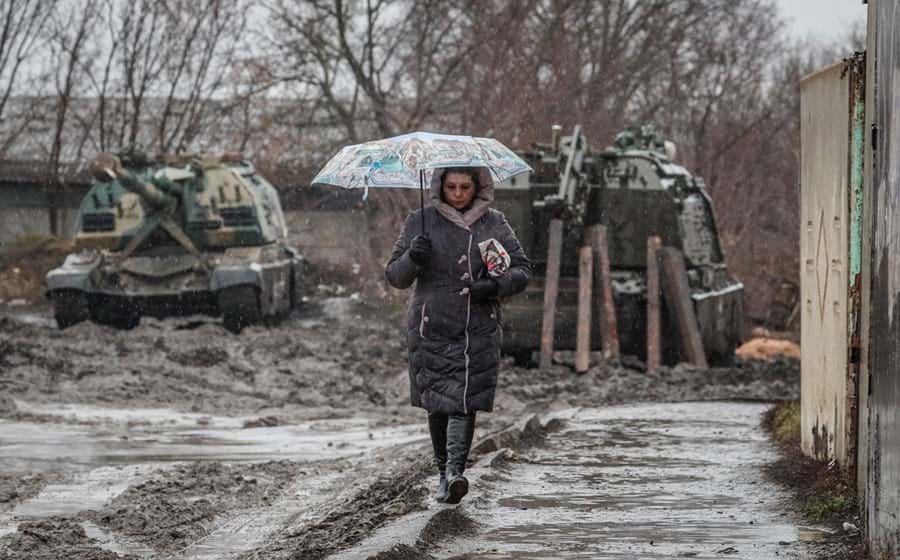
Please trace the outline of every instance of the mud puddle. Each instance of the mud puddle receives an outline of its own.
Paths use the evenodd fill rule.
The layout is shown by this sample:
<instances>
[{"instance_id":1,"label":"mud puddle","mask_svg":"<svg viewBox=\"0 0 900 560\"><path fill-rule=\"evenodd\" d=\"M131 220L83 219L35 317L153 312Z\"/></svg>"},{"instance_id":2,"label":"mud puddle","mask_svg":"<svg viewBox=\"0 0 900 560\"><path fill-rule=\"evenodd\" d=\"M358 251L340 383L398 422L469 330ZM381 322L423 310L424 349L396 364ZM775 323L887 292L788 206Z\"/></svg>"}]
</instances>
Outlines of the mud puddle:
<instances>
[{"instance_id":1,"label":"mud puddle","mask_svg":"<svg viewBox=\"0 0 900 560\"><path fill-rule=\"evenodd\" d=\"M164 409L125 410L73 405L30 406L20 404L20 410L52 411L64 418L114 418L124 423L118 428L49 423L33 423L0 420L0 469L4 472L43 472L48 471L77 472L100 467L196 460L249 461L272 459L318 460L350 456L378 448L422 440L425 436L421 425L371 426L375 419L357 418L328 419L281 426L244 427L253 417L222 417L178 412ZM137 418L143 423L139 426L132 425Z\"/></svg>"},{"instance_id":2,"label":"mud puddle","mask_svg":"<svg viewBox=\"0 0 900 560\"><path fill-rule=\"evenodd\" d=\"M434 555L461 559L538 558L738 558L743 559L804 558L804 541L814 538L819 530L797 526L785 512L787 495L764 479L761 468L775 455L759 425L764 405L736 403L689 403L616 407L570 411L566 429L548 436L544 444L499 466L494 474L480 478L478 488L460 510L480 528L477 535L445 543Z\"/></svg>"},{"instance_id":3,"label":"mud puddle","mask_svg":"<svg viewBox=\"0 0 900 560\"><path fill-rule=\"evenodd\" d=\"M376 418L349 418L320 420L291 425L247 427L247 418L183 413L164 409L132 410L73 405L31 405L19 402L19 408L37 413L52 412L61 418L103 422L98 426L88 424L0 421L0 468L1 472L63 473L63 482L47 485L40 493L0 515L0 536L15 532L21 520L73 515L102 507L117 496L170 466L197 461L213 463L248 463L270 460L291 460L308 464L348 458L359 461L380 450L419 441L427 437L421 425L375 426L381 422ZM289 519L296 519L304 504L336 494L335 486L349 463L332 472L327 468L308 477L303 477L275 504L261 512L236 509L210 529L210 535L183 555L192 558L220 558L228 551L247 550ZM142 556L150 552L146 546L127 542L92 523L82 522L88 537L97 538L108 550Z\"/></svg>"}]
</instances>

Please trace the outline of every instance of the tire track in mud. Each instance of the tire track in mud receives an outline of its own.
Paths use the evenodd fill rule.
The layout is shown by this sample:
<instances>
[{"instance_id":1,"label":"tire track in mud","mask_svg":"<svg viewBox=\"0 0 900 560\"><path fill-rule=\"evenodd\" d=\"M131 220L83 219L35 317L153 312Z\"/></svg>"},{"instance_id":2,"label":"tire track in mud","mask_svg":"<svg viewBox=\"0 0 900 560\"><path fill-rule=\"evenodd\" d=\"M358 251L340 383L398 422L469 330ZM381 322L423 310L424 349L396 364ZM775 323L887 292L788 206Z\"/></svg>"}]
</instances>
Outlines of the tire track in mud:
<instances>
[{"instance_id":1,"label":"tire track in mud","mask_svg":"<svg viewBox=\"0 0 900 560\"><path fill-rule=\"evenodd\" d=\"M88 539L97 538L96 550L154 558L231 558L264 545L272 534L289 525L300 527L316 523L327 516L336 499L350 500L354 493L374 479L379 468L422 440L421 426L397 425L380 417L366 419L324 419L299 425L278 425L244 429L240 418L215 417L152 409L142 411L65 406L77 418L114 419L129 425L134 416L148 416L148 424L124 431L87 429L69 424L37 424L32 427L44 433L41 449L18 446L16 462L38 468L47 468L35 458L54 455L58 469L91 469L50 486L0 519L5 524L2 532L27 541L20 531L56 531L56 521L77 520ZM275 457L317 457L321 460L260 461ZM4 434L20 442L30 441L28 433ZM200 461L177 460L181 457L206 458ZM124 466L98 466L108 462ZM7 546L0 542L0 553Z\"/></svg>"},{"instance_id":2,"label":"tire track in mud","mask_svg":"<svg viewBox=\"0 0 900 560\"><path fill-rule=\"evenodd\" d=\"M145 465L124 468L120 467L100 467L89 471L68 476L44 487L34 496L19 503L13 508L0 516L0 536L14 532L22 520L45 517L74 515L88 509L101 506L124 491L130 486L141 481L160 465Z\"/></svg>"},{"instance_id":3,"label":"tire track in mud","mask_svg":"<svg viewBox=\"0 0 900 560\"><path fill-rule=\"evenodd\" d=\"M270 542L255 550L240 556L240 560L316 560L323 559L338 551L354 545L382 526L409 513L424 509L428 490L421 484L433 468L428 449L423 447L414 450L386 452L369 464L366 470L345 493L329 501L330 506L323 516L312 519L294 521L272 536Z\"/></svg>"},{"instance_id":4,"label":"tire track in mud","mask_svg":"<svg viewBox=\"0 0 900 560\"><path fill-rule=\"evenodd\" d=\"M365 472L362 461L341 460L341 462L329 465L329 469L324 469L324 465L320 465L322 472L311 476L302 475L286 488L281 498L268 507L229 511L219 520L207 535L178 552L175 557L181 560L229 560L252 551L264 545L272 535L286 526L307 524L322 516L329 503L335 500L340 500L343 494L352 491L354 481Z\"/></svg>"}]
</instances>

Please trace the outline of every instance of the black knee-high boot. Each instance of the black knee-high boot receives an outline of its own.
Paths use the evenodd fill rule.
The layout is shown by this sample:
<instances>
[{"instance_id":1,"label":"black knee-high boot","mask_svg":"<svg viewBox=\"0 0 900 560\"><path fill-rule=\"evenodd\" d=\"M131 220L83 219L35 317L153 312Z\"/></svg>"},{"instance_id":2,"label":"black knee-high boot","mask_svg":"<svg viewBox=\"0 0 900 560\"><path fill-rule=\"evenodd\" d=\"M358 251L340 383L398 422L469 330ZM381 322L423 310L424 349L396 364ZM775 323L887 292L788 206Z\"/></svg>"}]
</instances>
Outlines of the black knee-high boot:
<instances>
[{"instance_id":1,"label":"black knee-high boot","mask_svg":"<svg viewBox=\"0 0 900 560\"><path fill-rule=\"evenodd\" d=\"M474 435L475 421L475 413L467 415L450 415L448 419L447 436L447 503L456 504L468 493L468 481L463 475Z\"/></svg>"},{"instance_id":2,"label":"black knee-high boot","mask_svg":"<svg viewBox=\"0 0 900 560\"><path fill-rule=\"evenodd\" d=\"M448 418L447 414L432 413L428 413L428 423L434 455L435 464L438 470L440 476L438 489L435 495L435 500L439 502L445 502L447 498L447 480L446 476L447 454L447 440Z\"/></svg>"}]
</instances>

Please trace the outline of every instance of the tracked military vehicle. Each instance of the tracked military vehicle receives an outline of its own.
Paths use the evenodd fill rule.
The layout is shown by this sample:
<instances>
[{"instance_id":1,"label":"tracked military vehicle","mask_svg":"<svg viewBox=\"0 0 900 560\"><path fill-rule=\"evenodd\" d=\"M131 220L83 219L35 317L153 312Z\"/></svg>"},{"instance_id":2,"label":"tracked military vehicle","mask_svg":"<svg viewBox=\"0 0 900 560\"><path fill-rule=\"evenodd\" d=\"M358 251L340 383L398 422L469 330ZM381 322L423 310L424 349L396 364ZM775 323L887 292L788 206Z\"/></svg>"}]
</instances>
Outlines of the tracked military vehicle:
<instances>
[{"instance_id":1,"label":"tracked military vehicle","mask_svg":"<svg viewBox=\"0 0 900 560\"><path fill-rule=\"evenodd\" d=\"M529 362L532 352L539 349L550 219L560 217L565 223L554 344L555 349L575 349L578 281L578 247L586 244L585 227L595 224L607 225L611 274L622 353L646 357L646 287L647 237L660 235L663 245L673 247L684 253L691 294L709 363L729 362L741 337L743 285L729 274L719 240L712 202L701 178L691 175L685 168L674 163L674 145L663 140L649 125L617 134L613 145L601 151L592 151L578 126L571 136L561 137L559 127L554 127L552 143L535 145L535 150L520 154L536 171L530 178L521 176L497 185L495 192L496 206L506 215L535 266L534 279L523 297L519 295L503 306L503 350L521 363ZM663 358L668 364L680 361L682 351L673 327L663 312ZM593 313L592 349L601 350L600 317Z\"/></svg>"},{"instance_id":2,"label":"tracked military vehicle","mask_svg":"<svg viewBox=\"0 0 900 560\"><path fill-rule=\"evenodd\" d=\"M296 250L288 245L286 225L276 190L241 156L180 156L151 160L135 152L116 155L102 154L90 166L95 180L81 204L75 240L76 252L68 256L62 266L47 273L48 298L53 302L56 321L61 330L84 320L126 329L136 327L142 315L163 316L197 313L222 316L225 327L236 332L248 325L288 313L302 298L303 260Z\"/></svg>"}]
</instances>

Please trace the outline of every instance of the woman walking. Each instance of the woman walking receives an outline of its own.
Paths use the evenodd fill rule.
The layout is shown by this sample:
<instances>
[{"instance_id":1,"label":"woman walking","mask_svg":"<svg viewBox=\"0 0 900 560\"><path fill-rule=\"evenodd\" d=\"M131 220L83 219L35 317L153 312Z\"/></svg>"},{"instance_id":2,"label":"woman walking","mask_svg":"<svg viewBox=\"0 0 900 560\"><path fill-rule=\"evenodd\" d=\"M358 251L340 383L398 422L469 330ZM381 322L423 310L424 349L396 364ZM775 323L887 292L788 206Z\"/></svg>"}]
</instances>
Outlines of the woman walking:
<instances>
[{"instance_id":1,"label":"woman walking","mask_svg":"<svg viewBox=\"0 0 900 560\"><path fill-rule=\"evenodd\" d=\"M412 213L406 221L386 269L387 280L394 288L405 289L417 283L407 314L407 336L412 405L426 409L435 459L440 476L436 501L456 504L468 491L468 481L463 475L472 441L477 411L491 412L498 378L500 331L499 299L524 291L530 279L531 265L503 214L490 208L493 198L493 182L488 168L435 169L431 183L432 205Z\"/></svg>"}]
</instances>

